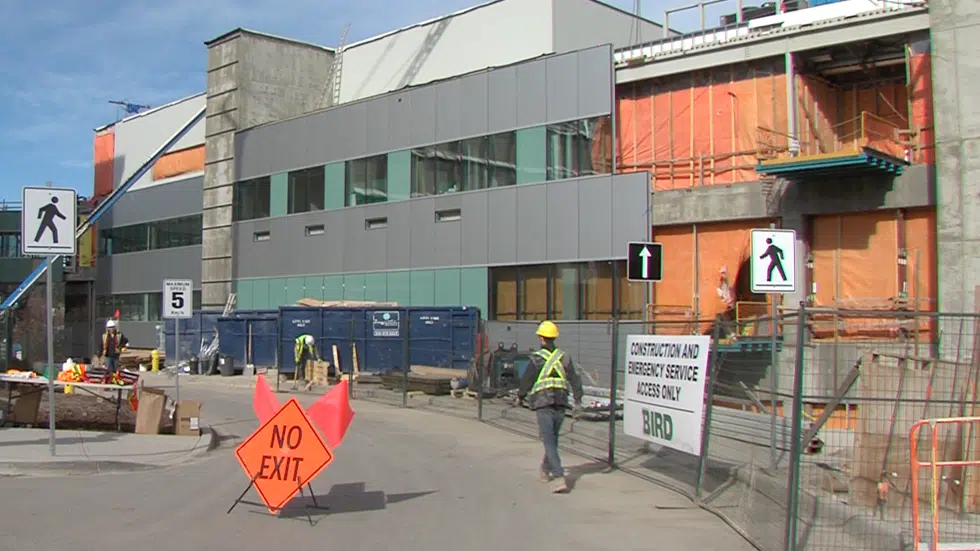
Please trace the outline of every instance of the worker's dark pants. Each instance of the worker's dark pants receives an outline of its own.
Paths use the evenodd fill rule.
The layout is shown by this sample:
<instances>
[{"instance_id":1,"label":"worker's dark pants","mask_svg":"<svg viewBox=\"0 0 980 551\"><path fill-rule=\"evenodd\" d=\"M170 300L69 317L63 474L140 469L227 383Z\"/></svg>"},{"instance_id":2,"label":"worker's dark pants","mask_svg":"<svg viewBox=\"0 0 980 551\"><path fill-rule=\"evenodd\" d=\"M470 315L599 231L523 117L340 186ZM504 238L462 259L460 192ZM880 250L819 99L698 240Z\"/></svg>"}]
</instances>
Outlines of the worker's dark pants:
<instances>
[{"instance_id":1,"label":"worker's dark pants","mask_svg":"<svg viewBox=\"0 0 980 551\"><path fill-rule=\"evenodd\" d=\"M564 477L564 472L559 454L558 446L560 429L565 417L564 409L556 407L544 407L536 410L537 421L545 452L541 467L542 471L553 477Z\"/></svg>"},{"instance_id":2,"label":"worker's dark pants","mask_svg":"<svg viewBox=\"0 0 980 551\"><path fill-rule=\"evenodd\" d=\"M119 357L105 356L104 359L104 366L106 370L107 376L118 371Z\"/></svg>"}]
</instances>

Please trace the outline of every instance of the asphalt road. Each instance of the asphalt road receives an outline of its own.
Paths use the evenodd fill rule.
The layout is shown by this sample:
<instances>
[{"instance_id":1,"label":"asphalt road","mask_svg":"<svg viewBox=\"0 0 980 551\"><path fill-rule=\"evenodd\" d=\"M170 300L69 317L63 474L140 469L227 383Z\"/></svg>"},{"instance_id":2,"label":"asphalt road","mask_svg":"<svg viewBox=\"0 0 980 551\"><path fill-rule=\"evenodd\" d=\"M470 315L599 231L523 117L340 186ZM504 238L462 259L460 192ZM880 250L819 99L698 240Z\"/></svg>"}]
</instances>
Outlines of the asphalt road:
<instances>
[{"instance_id":1,"label":"asphalt road","mask_svg":"<svg viewBox=\"0 0 980 551\"><path fill-rule=\"evenodd\" d=\"M314 526L309 526L302 504L295 500L278 518L268 515L253 492L229 515L226 510L249 482L233 455L234 444L257 427L247 391L182 388L180 396L204 401L203 418L224 435L222 447L196 463L156 471L66 478L0 478L0 549L21 551L84 550L102 551L163 550L372 549L498 551L512 549L584 551L639 549L706 549L747 550L752 548L713 515L692 506L686 499L620 472L604 473L602 467L569 455L564 458L574 484L571 494L553 496L535 475L542 450L537 442L471 421L436 413L402 409L361 401L353 402L357 415L333 463L312 483L321 503L331 507L326 513L313 511Z\"/></svg>"}]
</instances>

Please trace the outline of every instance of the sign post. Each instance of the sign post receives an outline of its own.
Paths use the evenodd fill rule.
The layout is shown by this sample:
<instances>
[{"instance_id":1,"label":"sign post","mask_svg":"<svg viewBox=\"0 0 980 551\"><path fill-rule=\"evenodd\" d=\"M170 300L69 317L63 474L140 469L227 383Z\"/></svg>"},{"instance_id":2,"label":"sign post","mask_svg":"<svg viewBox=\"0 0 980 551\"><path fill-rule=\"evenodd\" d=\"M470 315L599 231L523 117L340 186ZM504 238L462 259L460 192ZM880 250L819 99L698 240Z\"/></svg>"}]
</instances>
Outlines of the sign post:
<instances>
[{"instance_id":1,"label":"sign post","mask_svg":"<svg viewBox=\"0 0 980 551\"><path fill-rule=\"evenodd\" d=\"M55 392L54 381L56 374L54 363L53 298L53 269L59 256L63 255L72 256L76 254L75 226L77 222L77 195L75 189L53 188L49 183L47 187L25 187L22 191L22 201L21 242L24 256L43 256L47 265L46 276L46 304L45 315L47 346L47 370L49 402L49 445L51 457L56 455L55 418Z\"/></svg>"},{"instance_id":2,"label":"sign post","mask_svg":"<svg viewBox=\"0 0 980 551\"><path fill-rule=\"evenodd\" d=\"M778 458L776 450L776 429L778 382L778 359L777 348L778 318L777 295L796 292L796 232L792 230L776 229L772 223L769 229L751 229L751 292L757 294L767 294L770 302L771 361L770 376L771 468L775 469Z\"/></svg>"},{"instance_id":3,"label":"sign post","mask_svg":"<svg viewBox=\"0 0 980 551\"><path fill-rule=\"evenodd\" d=\"M192 318L193 281L189 280L178 280L168 279L163 281L162 308L164 319L173 319L175 326L175 352L174 356L175 378L175 402L179 402L179 384L181 351L180 346L180 320Z\"/></svg>"},{"instance_id":4,"label":"sign post","mask_svg":"<svg viewBox=\"0 0 980 551\"><path fill-rule=\"evenodd\" d=\"M625 383L624 426L625 434L700 457L702 451L706 380L714 374L707 373L712 337L705 335L629 335L628 339L625 366L626 379Z\"/></svg>"}]
</instances>

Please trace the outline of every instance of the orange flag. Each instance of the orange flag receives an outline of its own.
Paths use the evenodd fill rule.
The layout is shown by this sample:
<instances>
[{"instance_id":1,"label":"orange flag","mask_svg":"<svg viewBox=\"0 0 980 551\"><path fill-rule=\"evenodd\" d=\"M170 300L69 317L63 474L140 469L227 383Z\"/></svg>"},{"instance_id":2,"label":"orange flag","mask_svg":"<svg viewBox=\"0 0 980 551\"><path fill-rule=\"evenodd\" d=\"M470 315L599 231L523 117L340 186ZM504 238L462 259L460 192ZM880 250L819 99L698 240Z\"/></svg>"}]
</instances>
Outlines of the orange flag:
<instances>
[{"instance_id":1,"label":"orange flag","mask_svg":"<svg viewBox=\"0 0 980 551\"><path fill-rule=\"evenodd\" d=\"M275 395L269 386L266 378L262 375L256 376L256 383L253 398L253 408L261 425L267 421L281 408Z\"/></svg>"},{"instance_id":2,"label":"orange flag","mask_svg":"<svg viewBox=\"0 0 980 551\"><path fill-rule=\"evenodd\" d=\"M321 431L331 449L336 448L342 441L354 415L349 403L348 382L344 380L329 390L325 395L320 398L307 410L307 414L311 420Z\"/></svg>"}]
</instances>

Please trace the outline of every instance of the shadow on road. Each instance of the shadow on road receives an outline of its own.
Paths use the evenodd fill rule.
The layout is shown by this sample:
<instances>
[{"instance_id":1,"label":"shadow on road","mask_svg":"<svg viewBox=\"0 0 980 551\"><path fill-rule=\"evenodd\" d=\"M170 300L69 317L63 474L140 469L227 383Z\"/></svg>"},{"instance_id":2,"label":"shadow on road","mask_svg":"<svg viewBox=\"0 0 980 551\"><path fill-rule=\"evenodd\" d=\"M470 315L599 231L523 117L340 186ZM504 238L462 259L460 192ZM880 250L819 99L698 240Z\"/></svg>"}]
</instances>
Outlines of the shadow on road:
<instances>
[{"instance_id":1,"label":"shadow on road","mask_svg":"<svg viewBox=\"0 0 980 551\"><path fill-rule=\"evenodd\" d=\"M587 463L566 468L566 481L570 490L574 489L576 484L581 477L597 474L604 474L613 472L606 462L592 461Z\"/></svg>"},{"instance_id":2,"label":"shadow on road","mask_svg":"<svg viewBox=\"0 0 980 551\"><path fill-rule=\"evenodd\" d=\"M295 497L280 511L279 516L282 518L307 520L308 514L316 521L327 515L382 510L386 509L388 504L395 504L435 493L435 490L394 494L388 494L381 490L367 491L365 482L335 484L327 494L316 494L316 504L305 488L304 495ZM254 501L242 500L240 504L263 507L263 511L249 510L250 513L269 515L262 504Z\"/></svg>"}]
</instances>

